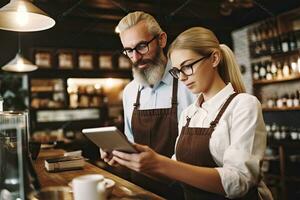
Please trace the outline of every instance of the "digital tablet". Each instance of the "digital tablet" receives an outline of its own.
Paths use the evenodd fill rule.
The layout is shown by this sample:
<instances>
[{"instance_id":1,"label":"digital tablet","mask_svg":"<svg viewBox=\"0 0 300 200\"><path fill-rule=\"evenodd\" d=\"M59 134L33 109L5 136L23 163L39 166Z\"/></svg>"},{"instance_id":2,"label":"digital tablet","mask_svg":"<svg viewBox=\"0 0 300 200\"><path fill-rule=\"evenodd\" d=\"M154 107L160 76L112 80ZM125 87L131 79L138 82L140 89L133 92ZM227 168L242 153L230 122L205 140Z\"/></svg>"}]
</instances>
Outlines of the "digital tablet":
<instances>
[{"instance_id":1,"label":"digital tablet","mask_svg":"<svg viewBox=\"0 0 300 200\"><path fill-rule=\"evenodd\" d=\"M107 152L111 152L114 150L116 150L128 153L138 153L138 152L135 148L119 130L115 126L112 126L108 127L88 128L82 130L82 133L89 139L104 151Z\"/></svg>"}]
</instances>

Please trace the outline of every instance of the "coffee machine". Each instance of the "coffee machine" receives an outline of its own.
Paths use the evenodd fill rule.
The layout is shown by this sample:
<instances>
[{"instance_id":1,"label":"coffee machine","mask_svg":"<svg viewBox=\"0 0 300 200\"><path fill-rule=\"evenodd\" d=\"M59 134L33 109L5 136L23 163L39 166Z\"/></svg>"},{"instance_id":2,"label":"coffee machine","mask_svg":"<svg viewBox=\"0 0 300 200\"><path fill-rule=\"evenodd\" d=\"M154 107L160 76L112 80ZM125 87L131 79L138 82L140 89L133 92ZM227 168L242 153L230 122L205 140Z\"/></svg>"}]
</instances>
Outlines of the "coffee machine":
<instances>
[{"instance_id":1,"label":"coffee machine","mask_svg":"<svg viewBox=\"0 0 300 200\"><path fill-rule=\"evenodd\" d=\"M28 123L28 112L5 111L7 112L0 112L0 200L26 200L29 193L35 190L34 186L38 186L38 184L34 184L37 180L33 166L31 160L29 156L28 143L29 132Z\"/></svg>"}]
</instances>

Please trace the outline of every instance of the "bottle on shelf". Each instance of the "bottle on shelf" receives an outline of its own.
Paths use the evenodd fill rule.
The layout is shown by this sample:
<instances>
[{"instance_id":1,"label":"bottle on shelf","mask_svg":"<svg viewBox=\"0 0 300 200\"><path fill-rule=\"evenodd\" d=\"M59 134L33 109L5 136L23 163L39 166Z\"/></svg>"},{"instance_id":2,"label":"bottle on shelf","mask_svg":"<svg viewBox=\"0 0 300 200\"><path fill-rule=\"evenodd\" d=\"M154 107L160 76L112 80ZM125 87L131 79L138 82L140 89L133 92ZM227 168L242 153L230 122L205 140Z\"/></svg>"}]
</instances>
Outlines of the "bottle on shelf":
<instances>
[{"instance_id":1,"label":"bottle on shelf","mask_svg":"<svg viewBox=\"0 0 300 200\"><path fill-rule=\"evenodd\" d=\"M279 35L278 27L275 19L274 19L272 24L273 40L274 45L275 49L276 50L272 53L278 53L282 52L281 45L281 43Z\"/></svg>"},{"instance_id":2,"label":"bottle on shelf","mask_svg":"<svg viewBox=\"0 0 300 200\"><path fill-rule=\"evenodd\" d=\"M293 104L294 107L298 107L299 105L299 97L298 99L297 94L293 93L292 92L291 96Z\"/></svg>"},{"instance_id":3,"label":"bottle on shelf","mask_svg":"<svg viewBox=\"0 0 300 200\"><path fill-rule=\"evenodd\" d=\"M292 93L291 95L287 95L286 99L287 97L286 102L286 106L289 107L293 107L293 98Z\"/></svg>"},{"instance_id":4,"label":"bottle on shelf","mask_svg":"<svg viewBox=\"0 0 300 200\"><path fill-rule=\"evenodd\" d=\"M289 141L294 140L292 141L300 140L299 133L300 135L300 129L298 128L284 125L280 125L274 122L271 125L267 124L266 123L267 137L269 141L275 140L280 141Z\"/></svg>"},{"instance_id":5,"label":"bottle on shelf","mask_svg":"<svg viewBox=\"0 0 300 200\"><path fill-rule=\"evenodd\" d=\"M274 107L275 107L275 98L271 97L267 99L267 107L271 108Z\"/></svg>"},{"instance_id":6,"label":"bottle on shelf","mask_svg":"<svg viewBox=\"0 0 300 200\"><path fill-rule=\"evenodd\" d=\"M289 33L289 37L290 39L289 40L290 44L289 45L290 49L288 50L293 51L297 49L297 40L295 34L295 33L296 32L292 31L290 32Z\"/></svg>"},{"instance_id":7,"label":"bottle on shelf","mask_svg":"<svg viewBox=\"0 0 300 200\"><path fill-rule=\"evenodd\" d=\"M300 138L298 138L298 135L297 128L293 128L295 127L291 128L290 137L291 140L300 140Z\"/></svg>"},{"instance_id":8,"label":"bottle on shelf","mask_svg":"<svg viewBox=\"0 0 300 200\"><path fill-rule=\"evenodd\" d=\"M249 31L249 35L250 41L251 43L255 43L256 41L256 35L255 28L251 28Z\"/></svg>"},{"instance_id":9,"label":"bottle on shelf","mask_svg":"<svg viewBox=\"0 0 300 200\"><path fill-rule=\"evenodd\" d=\"M273 78L272 72L271 69L271 62L270 61L266 61L265 63L266 67L266 79L268 80L272 80Z\"/></svg>"},{"instance_id":10,"label":"bottle on shelf","mask_svg":"<svg viewBox=\"0 0 300 200\"><path fill-rule=\"evenodd\" d=\"M279 97L277 98L276 99L276 107L281 108L285 105L284 104L283 98Z\"/></svg>"},{"instance_id":11,"label":"bottle on shelf","mask_svg":"<svg viewBox=\"0 0 300 200\"><path fill-rule=\"evenodd\" d=\"M296 93L296 99L298 99L299 100L299 104L300 104L300 90L297 90Z\"/></svg>"},{"instance_id":12,"label":"bottle on shelf","mask_svg":"<svg viewBox=\"0 0 300 200\"><path fill-rule=\"evenodd\" d=\"M292 58L290 63L291 67L292 74L295 75L299 74L298 69L297 63L297 59L296 58Z\"/></svg>"},{"instance_id":13,"label":"bottle on shelf","mask_svg":"<svg viewBox=\"0 0 300 200\"><path fill-rule=\"evenodd\" d=\"M300 55L299 57L298 55L297 62L298 73L300 73Z\"/></svg>"},{"instance_id":14,"label":"bottle on shelf","mask_svg":"<svg viewBox=\"0 0 300 200\"><path fill-rule=\"evenodd\" d=\"M259 78L261 79L265 79L266 77L266 71L267 73L265 65L263 63L259 63Z\"/></svg>"},{"instance_id":15,"label":"bottle on shelf","mask_svg":"<svg viewBox=\"0 0 300 200\"><path fill-rule=\"evenodd\" d=\"M284 77L289 77L290 75L290 68L288 64L288 62L284 62L283 69L282 67L282 72Z\"/></svg>"},{"instance_id":16,"label":"bottle on shelf","mask_svg":"<svg viewBox=\"0 0 300 200\"><path fill-rule=\"evenodd\" d=\"M282 52L288 52L290 50L290 46L288 45L290 45L289 36L287 33L283 33L283 35L282 33L280 37L281 41L281 48Z\"/></svg>"},{"instance_id":17,"label":"bottle on shelf","mask_svg":"<svg viewBox=\"0 0 300 200\"><path fill-rule=\"evenodd\" d=\"M288 134L287 127L285 126L281 126L280 133L280 139L282 140L286 140L288 138Z\"/></svg>"},{"instance_id":18,"label":"bottle on shelf","mask_svg":"<svg viewBox=\"0 0 300 200\"><path fill-rule=\"evenodd\" d=\"M277 79L282 79L283 77L283 72L282 67L280 62L277 62Z\"/></svg>"},{"instance_id":19,"label":"bottle on shelf","mask_svg":"<svg viewBox=\"0 0 300 200\"><path fill-rule=\"evenodd\" d=\"M275 53L275 48L274 37L272 24L270 20L269 20L266 25L267 31L267 54L270 54Z\"/></svg>"},{"instance_id":20,"label":"bottle on shelf","mask_svg":"<svg viewBox=\"0 0 300 200\"><path fill-rule=\"evenodd\" d=\"M276 126L276 130L273 132L273 136L275 140L280 140L281 138L281 134L280 127L278 126Z\"/></svg>"},{"instance_id":21,"label":"bottle on shelf","mask_svg":"<svg viewBox=\"0 0 300 200\"><path fill-rule=\"evenodd\" d=\"M277 67L275 61L272 61L271 67L272 79L276 79L277 75Z\"/></svg>"},{"instance_id":22,"label":"bottle on shelf","mask_svg":"<svg viewBox=\"0 0 300 200\"><path fill-rule=\"evenodd\" d=\"M263 103L263 106L265 106L269 108L278 108L289 107L287 108L299 107L300 104L299 93L297 90L296 92L288 93L286 93L280 97L279 98L277 94L269 97L265 99L262 103Z\"/></svg>"},{"instance_id":23,"label":"bottle on shelf","mask_svg":"<svg viewBox=\"0 0 300 200\"><path fill-rule=\"evenodd\" d=\"M252 72L253 76L253 80L259 80L260 76L259 75L259 68L258 63L252 63L253 74Z\"/></svg>"},{"instance_id":24,"label":"bottle on shelf","mask_svg":"<svg viewBox=\"0 0 300 200\"><path fill-rule=\"evenodd\" d=\"M267 137L270 138L272 137L271 125L267 124L265 126L267 134Z\"/></svg>"},{"instance_id":25,"label":"bottle on shelf","mask_svg":"<svg viewBox=\"0 0 300 200\"><path fill-rule=\"evenodd\" d=\"M261 46L260 42L256 42L254 49L254 57L259 57L261 54Z\"/></svg>"}]
</instances>

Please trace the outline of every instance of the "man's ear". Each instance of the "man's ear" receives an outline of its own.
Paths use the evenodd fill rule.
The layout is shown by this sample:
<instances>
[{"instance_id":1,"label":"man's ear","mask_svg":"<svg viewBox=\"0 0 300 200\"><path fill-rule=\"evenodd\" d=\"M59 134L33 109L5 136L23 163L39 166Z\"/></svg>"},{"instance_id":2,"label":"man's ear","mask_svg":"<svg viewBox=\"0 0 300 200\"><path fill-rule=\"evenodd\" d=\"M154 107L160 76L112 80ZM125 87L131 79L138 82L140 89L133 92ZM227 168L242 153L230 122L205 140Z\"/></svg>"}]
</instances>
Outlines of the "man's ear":
<instances>
[{"instance_id":1,"label":"man's ear","mask_svg":"<svg viewBox=\"0 0 300 200\"><path fill-rule=\"evenodd\" d=\"M161 48L165 48L167 43L167 34L164 32L162 32L159 36L159 45Z\"/></svg>"},{"instance_id":2,"label":"man's ear","mask_svg":"<svg viewBox=\"0 0 300 200\"><path fill-rule=\"evenodd\" d=\"M215 51L211 56L213 60L213 62L212 63L214 68L218 66L220 62L221 56L220 54L222 53L219 51Z\"/></svg>"}]
</instances>

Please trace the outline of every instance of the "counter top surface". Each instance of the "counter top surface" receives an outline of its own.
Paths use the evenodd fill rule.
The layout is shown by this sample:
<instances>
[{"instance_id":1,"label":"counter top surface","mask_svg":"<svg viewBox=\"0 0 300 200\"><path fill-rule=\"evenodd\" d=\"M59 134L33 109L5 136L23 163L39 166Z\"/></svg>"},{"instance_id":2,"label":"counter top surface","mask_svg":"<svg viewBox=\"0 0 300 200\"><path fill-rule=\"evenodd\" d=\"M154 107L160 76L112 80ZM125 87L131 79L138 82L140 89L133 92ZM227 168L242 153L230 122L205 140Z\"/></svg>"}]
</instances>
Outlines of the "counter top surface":
<instances>
[{"instance_id":1,"label":"counter top surface","mask_svg":"<svg viewBox=\"0 0 300 200\"><path fill-rule=\"evenodd\" d=\"M64 150L58 149L42 149L38 157L34 162L34 166L36 171L42 188L50 186L67 186L71 182L74 177L82 175L91 174L100 174L107 178L114 180L116 183L116 187L114 187L110 200L121 199L123 200L128 199L159 200L163 199L163 198L148 191L113 174L100 168L93 165L87 162L85 164L84 168L80 170L75 170L59 172L47 172L44 166L44 160L47 158L61 156L64 154Z\"/></svg>"}]
</instances>

